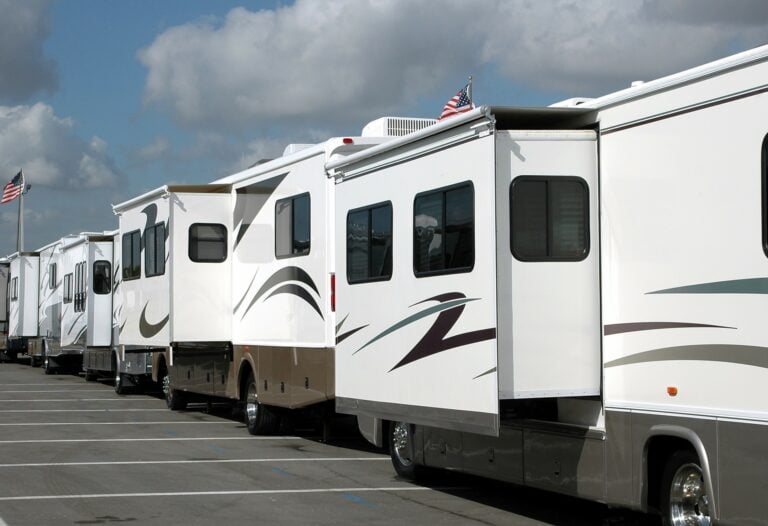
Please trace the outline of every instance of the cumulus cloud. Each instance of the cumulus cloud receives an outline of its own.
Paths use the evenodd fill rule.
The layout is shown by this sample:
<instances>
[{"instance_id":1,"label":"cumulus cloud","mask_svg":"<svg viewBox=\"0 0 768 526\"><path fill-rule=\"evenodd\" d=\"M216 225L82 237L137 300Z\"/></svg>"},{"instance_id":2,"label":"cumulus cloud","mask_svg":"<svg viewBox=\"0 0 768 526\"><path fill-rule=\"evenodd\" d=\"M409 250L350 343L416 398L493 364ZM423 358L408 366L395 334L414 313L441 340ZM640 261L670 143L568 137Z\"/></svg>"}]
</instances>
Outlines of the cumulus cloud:
<instances>
[{"instance_id":1,"label":"cumulus cloud","mask_svg":"<svg viewBox=\"0 0 768 526\"><path fill-rule=\"evenodd\" d=\"M48 10L50 3L46 0L0 0L0 74L0 101L17 102L25 99L31 94L42 90L51 91L56 88L56 71L54 62L44 54L43 45L49 31Z\"/></svg>"},{"instance_id":2,"label":"cumulus cloud","mask_svg":"<svg viewBox=\"0 0 768 526\"><path fill-rule=\"evenodd\" d=\"M154 161L162 158L168 155L171 151L171 147L167 138L163 137L158 137L153 140L153 142L144 147L139 149L136 155L141 161L148 162Z\"/></svg>"},{"instance_id":3,"label":"cumulus cloud","mask_svg":"<svg viewBox=\"0 0 768 526\"><path fill-rule=\"evenodd\" d=\"M222 22L208 19L167 29L137 55L148 71L145 92L145 103L165 108L184 126L200 129L230 130L275 125L298 118L307 123L359 123L362 118L383 114L444 90L446 85L486 65L518 85L576 95L599 95L626 86L630 80L654 78L762 43L768 35L767 4L762 0L735 0L725 3L715 0L626 0L618 3L613 0L531 2L527 0L445 0L415 3L407 0L299 0L291 6L254 12L241 8L231 10Z\"/></svg>"},{"instance_id":4,"label":"cumulus cloud","mask_svg":"<svg viewBox=\"0 0 768 526\"><path fill-rule=\"evenodd\" d=\"M12 176L21 168L30 184L47 187L67 189L95 189L115 186L120 176L108 154L106 142L96 136L88 142L84 141L75 134L74 123L71 119L56 116L52 108L42 102L31 106L0 107L0 179Z\"/></svg>"}]
</instances>

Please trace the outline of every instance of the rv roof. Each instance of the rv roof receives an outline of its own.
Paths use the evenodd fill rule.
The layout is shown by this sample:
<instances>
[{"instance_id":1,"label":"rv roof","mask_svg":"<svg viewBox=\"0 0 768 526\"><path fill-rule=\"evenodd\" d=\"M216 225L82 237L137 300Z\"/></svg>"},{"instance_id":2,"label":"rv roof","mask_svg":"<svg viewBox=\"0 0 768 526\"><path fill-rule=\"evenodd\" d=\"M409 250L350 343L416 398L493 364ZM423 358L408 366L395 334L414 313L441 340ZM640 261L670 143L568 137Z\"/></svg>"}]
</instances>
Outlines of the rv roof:
<instances>
[{"instance_id":1,"label":"rv roof","mask_svg":"<svg viewBox=\"0 0 768 526\"><path fill-rule=\"evenodd\" d=\"M148 200L156 198L168 193L228 193L232 188L226 184L205 184L203 185L164 185L124 202L112 205L113 212L118 214L127 209L142 203Z\"/></svg>"}]
</instances>

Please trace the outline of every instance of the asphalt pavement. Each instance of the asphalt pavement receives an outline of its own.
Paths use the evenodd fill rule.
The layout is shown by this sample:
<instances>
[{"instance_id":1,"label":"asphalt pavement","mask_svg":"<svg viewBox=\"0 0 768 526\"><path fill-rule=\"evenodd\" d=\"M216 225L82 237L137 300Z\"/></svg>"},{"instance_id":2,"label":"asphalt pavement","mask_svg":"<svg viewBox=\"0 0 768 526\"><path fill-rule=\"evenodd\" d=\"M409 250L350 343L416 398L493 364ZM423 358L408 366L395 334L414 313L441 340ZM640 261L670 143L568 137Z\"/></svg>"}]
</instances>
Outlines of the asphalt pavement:
<instances>
[{"instance_id":1,"label":"asphalt pavement","mask_svg":"<svg viewBox=\"0 0 768 526\"><path fill-rule=\"evenodd\" d=\"M659 523L655 519L585 501L444 471L432 473L425 483L417 484L397 478L386 453L370 446L347 419L338 419L333 426L327 443L311 423L296 422L279 436L252 437L227 407L197 404L182 412L170 412L158 394L117 395L108 379L87 383L80 374L43 375L43 370L21 363L0 363L0 526L33 525L94 525L119 523L217 526L246 524L295 525L339 525L443 524L645 526Z\"/></svg>"}]
</instances>

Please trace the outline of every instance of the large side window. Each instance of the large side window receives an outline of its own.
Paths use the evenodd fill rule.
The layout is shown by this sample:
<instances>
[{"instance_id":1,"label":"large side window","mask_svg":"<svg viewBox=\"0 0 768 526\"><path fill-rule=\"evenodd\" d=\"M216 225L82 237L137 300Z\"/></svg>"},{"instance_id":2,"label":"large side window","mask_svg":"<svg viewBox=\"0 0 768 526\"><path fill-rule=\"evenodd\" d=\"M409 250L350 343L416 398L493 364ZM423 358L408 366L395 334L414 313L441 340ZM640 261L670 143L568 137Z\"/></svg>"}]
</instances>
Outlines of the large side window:
<instances>
[{"instance_id":1,"label":"large side window","mask_svg":"<svg viewBox=\"0 0 768 526\"><path fill-rule=\"evenodd\" d=\"M158 223L153 226L145 229L145 276L150 277L164 274L165 268L165 227L164 223Z\"/></svg>"},{"instance_id":2,"label":"large side window","mask_svg":"<svg viewBox=\"0 0 768 526\"><path fill-rule=\"evenodd\" d=\"M49 266L49 289L53 290L56 288L57 274L57 267L56 263L50 263Z\"/></svg>"},{"instance_id":3,"label":"large side window","mask_svg":"<svg viewBox=\"0 0 768 526\"><path fill-rule=\"evenodd\" d=\"M471 182L418 194L414 200L413 263L416 277L471 271L474 265L475 250L474 245L474 191Z\"/></svg>"},{"instance_id":4,"label":"large side window","mask_svg":"<svg viewBox=\"0 0 768 526\"><path fill-rule=\"evenodd\" d=\"M587 257L589 250L589 196L586 182L580 178L568 177L520 176L513 181L510 188L511 226L511 251L515 258L521 261L580 261Z\"/></svg>"},{"instance_id":5,"label":"large side window","mask_svg":"<svg viewBox=\"0 0 768 526\"><path fill-rule=\"evenodd\" d=\"M310 251L310 197L309 193L299 195L276 201L275 216L275 253L277 258L293 257L307 255Z\"/></svg>"},{"instance_id":6,"label":"large side window","mask_svg":"<svg viewBox=\"0 0 768 526\"><path fill-rule=\"evenodd\" d=\"M139 229L122 235L122 264L123 268L122 272L124 280L129 280L141 278L141 263L140 259L141 247L141 235Z\"/></svg>"},{"instance_id":7,"label":"large side window","mask_svg":"<svg viewBox=\"0 0 768 526\"><path fill-rule=\"evenodd\" d=\"M93 289L95 294L108 294L111 290L111 265L109 261L104 260L94 261L93 268Z\"/></svg>"},{"instance_id":8,"label":"large side window","mask_svg":"<svg viewBox=\"0 0 768 526\"><path fill-rule=\"evenodd\" d=\"M227 258L227 231L225 226L220 224L209 224L197 223L190 226L189 231L188 247L190 260L197 262L210 262L215 263L224 262Z\"/></svg>"},{"instance_id":9,"label":"large side window","mask_svg":"<svg viewBox=\"0 0 768 526\"><path fill-rule=\"evenodd\" d=\"M69 273L64 276L63 281L63 303L72 303L72 280L73 274Z\"/></svg>"},{"instance_id":10,"label":"large side window","mask_svg":"<svg viewBox=\"0 0 768 526\"><path fill-rule=\"evenodd\" d=\"M74 306L74 312L84 312L86 304L86 262L81 262L76 264L75 269L75 283Z\"/></svg>"},{"instance_id":11,"label":"large side window","mask_svg":"<svg viewBox=\"0 0 768 526\"><path fill-rule=\"evenodd\" d=\"M392 203L386 203L350 211L347 216L347 279L350 284L371 281L391 279L392 273Z\"/></svg>"},{"instance_id":12,"label":"large side window","mask_svg":"<svg viewBox=\"0 0 768 526\"><path fill-rule=\"evenodd\" d=\"M766 135L763 141L762 146L761 164L762 180L762 239L764 252L768 257L768 135Z\"/></svg>"}]
</instances>

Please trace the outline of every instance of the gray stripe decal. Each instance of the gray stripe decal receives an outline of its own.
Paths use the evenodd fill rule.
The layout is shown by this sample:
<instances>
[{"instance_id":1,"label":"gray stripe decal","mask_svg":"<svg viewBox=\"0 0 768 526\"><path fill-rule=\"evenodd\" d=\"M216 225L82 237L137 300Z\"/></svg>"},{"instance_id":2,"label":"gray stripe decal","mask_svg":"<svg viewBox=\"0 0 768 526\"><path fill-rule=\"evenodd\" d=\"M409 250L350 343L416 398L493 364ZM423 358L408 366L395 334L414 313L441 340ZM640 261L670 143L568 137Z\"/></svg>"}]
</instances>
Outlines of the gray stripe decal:
<instances>
[{"instance_id":1,"label":"gray stripe decal","mask_svg":"<svg viewBox=\"0 0 768 526\"><path fill-rule=\"evenodd\" d=\"M768 347L720 344L707 344L703 345L695 345L668 347L638 353L604 363L606 368L633 364L668 361L706 361L738 364L764 368L768 368Z\"/></svg>"},{"instance_id":2,"label":"gray stripe decal","mask_svg":"<svg viewBox=\"0 0 768 526\"><path fill-rule=\"evenodd\" d=\"M393 325L376 336L352 354L356 354L368 346L395 331L410 324L434 313L439 312L465 304L472 301L476 301L480 298L470 298L466 299L461 299L445 302L435 306L428 308L423 311L412 315Z\"/></svg>"},{"instance_id":3,"label":"gray stripe decal","mask_svg":"<svg viewBox=\"0 0 768 526\"><path fill-rule=\"evenodd\" d=\"M338 336L339 331L348 318L349 316L349 314L347 314L336 326L335 332Z\"/></svg>"},{"instance_id":4,"label":"gray stripe decal","mask_svg":"<svg viewBox=\"0 0 768 526\"><path fill-rule=\"evenodd\" d=\"M307 290L296 284L292 283L287 283L275 289L265 300L270 298L278 294L285 293L294 295L304 300L320 315L321 319L325 319L318 304L317 303Z\"/></svg>"},{"instance_id":5,"label":"gray stripe decal","mask_svg":"<svg viewBox=\"0 0 768 526\"><path fill-rule=\"evenodd\" d=\"M298 267L290 266L278 270L273 275L269 277L252 299L242 316L240 320L244 319L247 314L259 299L270 289L282 283L290 281L298 281L308 286L319 296L320 294L316 285L307 272Z\"/></svg>"},{"instance_id":6,"label":"gray stripe decal","mask_svg":"<svg viewBox=\"0 0 768 526\"><path fill-rule=\"evenodd\" d=\"M75 319L67 332L67 335L69 335L73 329L78 320L82 317L84 313L82 311Z\"/></svg>"},{"instance_id":7,"label":"gray stripe decal","mask_svg":"<svg viewBox=\"0 0 768 526\"><path fill-rule=\"evenodd\" d=\"M487 375L494 373L497 371L497 367L494 367L474 377L473 380L476 379L480 378Z\"/></svg>"},{"instance_id":8,"label":"gray stripe decal","mask_svg":"<svg viewBox=\"0 0 768 526\"><path fill-rule=\"evenodd\" d=\"M633 323L623 323L604 325L604 336L631 332L635 332L653 330L679 328L716 328L735 329L735 327L693 323L675 322L637 322Z\"/></svg>"},{"instance_id":9,"label":"gray stripe decal","mask_svg":"<svg viewBox=\"0 0 768 526\"><path fill-rule=\"evenodd\" d=\"M696 284L649 292L646 294L768 294L768 278L750 278L746 279L731 280Z\"/></svg>"},{"instance_id":10,"label":"gray stripe decal","mask_svg":"<svg viewBox=\"0 0 768 526\"><path fill-rule=\"evenodd\" d=\"M254 275L243 296L238 302L235 307L233 312L236 312L240 307L243 301L244 301L248 294L253 284L258 273L258 268L254 274Z\"/></svg>"}]
</instances>

